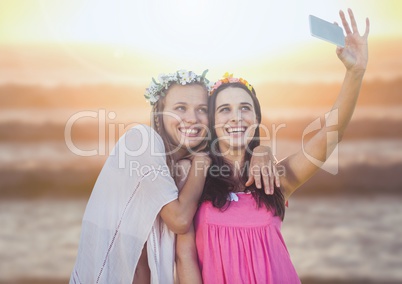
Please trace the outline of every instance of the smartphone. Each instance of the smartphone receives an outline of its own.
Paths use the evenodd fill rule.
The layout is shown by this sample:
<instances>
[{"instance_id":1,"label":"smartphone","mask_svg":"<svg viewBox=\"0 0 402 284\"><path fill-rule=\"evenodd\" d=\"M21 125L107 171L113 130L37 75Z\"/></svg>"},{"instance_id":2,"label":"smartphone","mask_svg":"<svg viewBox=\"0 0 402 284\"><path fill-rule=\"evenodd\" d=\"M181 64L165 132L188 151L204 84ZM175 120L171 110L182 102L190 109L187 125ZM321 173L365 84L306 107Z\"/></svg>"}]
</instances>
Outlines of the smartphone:
<instances>
[{"instance_id":1,"label":"smartphone","mask_svg":"<svg viewBox=\"0 0 402 284\"><path fill-rule=\"evenodd\" d=\"M337 25L324 20L312 15L309 15L310 31L312 36L316 37L323 40L330 42L338 46L344 47L345 45L345 37L343 31L341 27Z\"/></svg>"}]
</instances>

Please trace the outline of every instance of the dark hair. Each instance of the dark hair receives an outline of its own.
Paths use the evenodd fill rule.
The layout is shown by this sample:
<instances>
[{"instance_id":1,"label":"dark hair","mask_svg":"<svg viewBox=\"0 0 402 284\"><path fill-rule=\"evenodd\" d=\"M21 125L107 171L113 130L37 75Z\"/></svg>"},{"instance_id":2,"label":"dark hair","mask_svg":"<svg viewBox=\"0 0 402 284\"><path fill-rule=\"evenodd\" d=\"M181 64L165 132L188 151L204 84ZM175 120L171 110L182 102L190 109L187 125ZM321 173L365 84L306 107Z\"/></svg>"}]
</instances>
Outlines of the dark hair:
<instances>
[{"instance_id":1,"label":"dark hair","mask_svg":"<svg viewBox=\"0 0 402 284\"><path fill-rule=\"evenodd\" d=\"M261 108L255 92L254 88L250 91L245 85L239 82L223 84L217 88L209 98L208 102L209 118L209 128L211 133L210 154L212 161L210 169L207 176L203 192L200 200L200 204L204 201L211 201L213 206L223 210L230 206L228 199L229 194L234 188L238 182L234 177L233 170L230 165L226 162L222 156L215 153L220 153L215 127L215 120L216 98L221 91L228 88L240 88L244 90L249 94L253 101L258 125L261 123ZM276 216L279 216L283 221L285 212L285 204L283 195L281 189L275 186L274 195L266 195L263 189L259 189L253 184L245 189L250 191L255 199L259 208L264 204L268 210L272 210ZM260 144L260 132L258 126L253 137L246 149L244 161L244 167L240 172L239 180L245 184L248 179L248 171L253 149ZM230 173L219 171L213 171L213 169L222 169L225 167L230 170Z\"/></svg>"}]
</instances>

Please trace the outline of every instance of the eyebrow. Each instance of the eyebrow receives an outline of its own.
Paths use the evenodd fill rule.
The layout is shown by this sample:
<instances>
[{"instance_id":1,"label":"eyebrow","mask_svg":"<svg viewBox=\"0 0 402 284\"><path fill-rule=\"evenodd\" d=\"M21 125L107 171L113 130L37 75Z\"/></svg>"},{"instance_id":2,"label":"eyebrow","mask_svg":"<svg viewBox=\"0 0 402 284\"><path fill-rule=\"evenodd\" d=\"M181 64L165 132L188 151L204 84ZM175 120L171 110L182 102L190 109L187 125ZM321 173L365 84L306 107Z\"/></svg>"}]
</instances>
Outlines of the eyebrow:
<instances>
[{"instance_id":1,"label":"eyebrow","mask_svg":"<svg viewBox=\"0 0 402 284\"><path fill-rule=\"evenodd\" d=\"M188 105L188 103L186 102L178 102L173 105ZM199 104L199 106L207 106L207 104Z\"/></svg>"},{"instance_id":2,"label":"eyebrow","mask_svg":"<svg viewBox=\"0 0 402 284\"><path fill-rule=\"evenodd\" d=\"M223 107L226 107L231 105L229 104L223 104L219 106L218 105L217 110ZM240 105L247 105L251 107L252 107L252 104L251 104L247 102L241 102Z\"/></svg>"},{"instance_id":3,"label":"eyebrow","mask_svg":"<svg viewBox=\"0 0 402 284\"><path fill-rule=\"evenodd\" d=\"M218 105L217 110L223 107L229 106L229 104L223 104L219 106Z\"/></svg>"}]
</instances>

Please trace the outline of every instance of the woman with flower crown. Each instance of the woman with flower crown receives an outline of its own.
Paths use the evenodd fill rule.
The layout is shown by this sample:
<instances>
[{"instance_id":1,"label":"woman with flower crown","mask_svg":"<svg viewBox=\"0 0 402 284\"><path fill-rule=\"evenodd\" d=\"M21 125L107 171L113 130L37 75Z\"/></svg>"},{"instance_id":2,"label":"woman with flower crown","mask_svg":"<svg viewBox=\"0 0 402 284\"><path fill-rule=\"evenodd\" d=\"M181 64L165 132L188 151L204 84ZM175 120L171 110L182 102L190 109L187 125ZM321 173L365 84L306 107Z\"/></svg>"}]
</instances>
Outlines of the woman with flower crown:
<instances>
[{"instance_id":1,"label":"woman with flower crown","mask_svg":"<svg viewBox=\"0 0 402 284\"><path fill-rule=\"evenodd\" d=\"M209 165L211 159L201 152L206 146L206 137L208 130L207 103L209 87L208 81L205 77L206 71L200 76L191 71L180 70L172 74L163 74L159 76L159 82L153 79L145 94L146 99L152 104L152 128L144 125L137 125L126 132L120 139L105 163L93 189L84 214L80 241L77 259L69 283L174 283L174 244L175 234L186 233L192 222L205 180L205 172ZM182 164L189 168L187 181L180 180L183 175ZM256 164L266 163L268 158L263 156Z\"/></svg>"},{"instance_id":2,"label":"woman with flower crown","mask_svg":"<svg viewBox=\"0 0 402 284\"><path fill-rule=\"evenodd\" d=\"M360 36L353 13L349 10L352 31L342 10L340 16L346 33L345 48L338 47L336 51L339 58L347 69L342 87L324 126L305 144L303 149L279 162L278 166L282 168L280 178L281 185L267 194L253 185L243 186L247 176L243 174L250 160L250 152L260 143L259 128L261 121L261 108L254 89L245 79L238 79L229 74L213 85L208 105L211 136L210 155L212 162L209 169L201 199L194 221L194 229L188 233L177 237L176 255L178 276L180 283L203 283L207 284L224 283L282 283L291 284L300 282L280 231L285 212L285 204L293 192L314 175L329 155L337 146L353 114L368 60L368 45L369 21L366 19L366 29L364 35ZM327 135L335 132L339 135Z\"/></svg>"},{"instance_id":3,"label":"woman with flower crown","mask_svg":"<svg viewBox=\"0 0 402 284\"><path fill-rule=\"evenodd\" d=\"M159 75L159 84L154 79L145 95L152 105L153 127L138 125L127 131L120 139L103 167L94 187L83 218L81 235L77 259L69 283L173 283L174 259L174 233L185 233L192 221L203 186L205 178L204 170L209 166L210 159L205 155L196 153L204 148L207 131L207 113L208 81L204 74L200 76L192 72L182 70L171 74ZM175 179L180 173L176 162L191 154L192 160L188 181L184 184L179 195Z\"/></svg>"}]
</instances>

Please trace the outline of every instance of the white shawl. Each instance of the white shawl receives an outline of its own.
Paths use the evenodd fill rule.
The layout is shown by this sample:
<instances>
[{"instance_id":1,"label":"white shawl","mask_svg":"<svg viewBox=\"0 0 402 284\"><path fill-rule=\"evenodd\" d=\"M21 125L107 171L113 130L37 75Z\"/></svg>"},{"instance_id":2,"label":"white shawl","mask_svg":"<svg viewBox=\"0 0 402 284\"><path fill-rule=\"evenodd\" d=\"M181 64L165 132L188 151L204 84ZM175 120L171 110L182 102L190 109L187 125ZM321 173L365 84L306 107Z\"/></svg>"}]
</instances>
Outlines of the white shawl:
<instances>
[{"instance_id":1,"label":"white shawl","mask_svg":"<svg viewBox=\"0 0 402 284\"><path fill-rule=\"evenodd\" d=\"M119 140L116 146L107 160L95 184L84 214L80 242L76 262L70 279L70 283L132 283L135 270L145 242L147 243L148 260L151 272L151 283L174 283L174 233L169 230L158 214L163 206L178 197L178 190L166 164L165 151L162 139L154 130L145 125L138 125L127 131Z\"/></svg>"}]
</instances>

